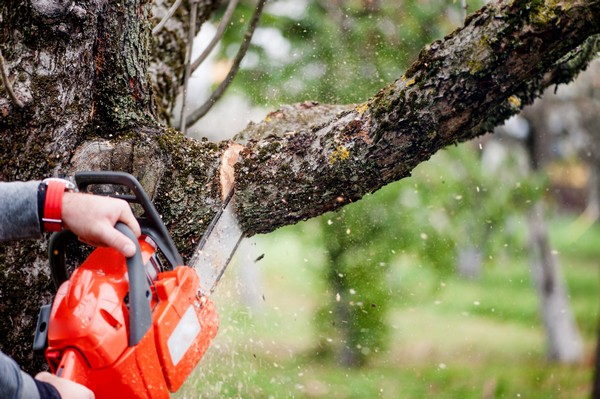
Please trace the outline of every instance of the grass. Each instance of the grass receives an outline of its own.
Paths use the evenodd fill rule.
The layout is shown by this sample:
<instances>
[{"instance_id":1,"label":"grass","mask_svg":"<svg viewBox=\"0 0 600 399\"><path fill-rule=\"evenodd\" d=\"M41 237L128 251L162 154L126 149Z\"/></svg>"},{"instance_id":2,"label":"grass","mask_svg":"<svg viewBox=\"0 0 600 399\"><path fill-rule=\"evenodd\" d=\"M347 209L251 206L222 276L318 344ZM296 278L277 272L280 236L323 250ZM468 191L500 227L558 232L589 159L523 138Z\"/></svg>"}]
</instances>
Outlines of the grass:
<instances>
[{"instance_id":1,"label":"grass","mask_svg":"<svg viewBox=\"0 0 600 399\"><path fill-rule=\"evenodd\" d=\"M317 248L301 247L292 228L286 228L257 240L243 251L248 259L240 256L213 297L221 313L221 330L207 354L175 398L482 398L589 398L593 356L598 313L600 228L591 225L582 230L572 219L562 218L552 223L552 241L560 257L569 290L572 308L585 341L587 359L580 365L560 365L547 362L545 355L545 339L538 315L538 300L531 280L527 259L518 257L490 261L481 279L466 280L412 264L409 257L398 259L391 275L395 305L389 317L392 333L389 347L373 356L368 366L358 369L340 368L331 358L320 353L318 343L327 338L315 331L313 323L314 312L322 298L323 288L317 276L322 255ZM249 300L243 293L240 272L253 269L263 277L259 293ZM264 260L253 262L263 252Z\"/></svg>"}]
</instances>

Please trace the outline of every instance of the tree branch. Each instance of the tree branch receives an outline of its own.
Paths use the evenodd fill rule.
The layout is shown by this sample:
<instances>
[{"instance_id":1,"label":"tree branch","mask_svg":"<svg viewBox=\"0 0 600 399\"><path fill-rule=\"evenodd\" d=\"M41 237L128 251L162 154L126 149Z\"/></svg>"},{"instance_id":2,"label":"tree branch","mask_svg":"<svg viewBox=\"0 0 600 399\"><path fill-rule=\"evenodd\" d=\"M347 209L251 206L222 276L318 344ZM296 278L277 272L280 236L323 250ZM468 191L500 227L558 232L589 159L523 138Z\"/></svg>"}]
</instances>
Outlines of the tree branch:
<instances>
[{"instance_id":1,"label":"tree branch","mask_svg":"<svg viewBox=\"0 0 600 399\"><path fill-rule=\"evenodd\" d=\"M185 68L182 96L182 103L180 119L180 130L185 136L187 125L186 123L187 119L187 109L186 107L188 86L192 71L191 64L191 59L194 39L196 35L196 24L198 5L198 0L191 0L191 7L188 37L188 45L186 53Z\"/></svg>"},{"instance_id":2,"label":"tree branch","mask_svg":"<svg viewBox=\"0 0 600 399\"><path fill-rule=\"evenodd\" d=\"M0 80L5 88L9 97L13 102L16 105L20 108L24 108L24 104L16 97L6 69L4 58L0 49Z\"/></svg>"},{"instance_id":3,"label":"tree branch","mask_svg":"<svg viewBox=\"0 0 600 399\"><path fill-rule=\"evenodd\" d=\"M259 0L251 21L245 35L241 46L233 62L231 69L226 77L212 94L206 102L191 114L189 116L186 122L187 124L192 125L204 116L221 97L234 78L245 55L248 49L255 29L258 24L266 0Z\"/></svg>"},{"instance_id":4,"label":"tree branch","mask_svg":"<svg viewBox=\"0 0 600 399\"><path fill-rule=\"evenodd\" d=\"M162 29L166 23L174 14L176 12L178 8L181 4L182 0L176 0L172 6L169 9L165 15L161 20L152 30L152 35L157 35Z\"/></svg>"},{"instance_id":5,"label":"tree branch","mask_svg":"<svg viewBox=\"0 0 600 399\"><path fill-rule=\"evenodd\" d=\"M569 4L567 11L561 3L551 5L524 0L491 4L468 18L464 27L426 48L402 78L382 90L367 102L341 114L325 124L300 126L284 134L249 141L237 166L238 210L245 229L249 234L271 231L280 226L297 222L338 208L386 185L409 175L412 169L443 147L484 134L534 100L550 83L544 79L569 52L600 31L600 25L595 22L600 15L599 1L579 1ZM278 131L277 119L267 119L262 123L264 131Z\"/></svg>"},{"instance_id":6,"label":"tree branch","mask_svg":"<svg viewBox=\"0 0 600 399\"><path fill-rule=\"evenodd\" d=\"M233 16L236 7L240 0L229 0L228 6L218 27L212 40L198 58L193 62L191 66L192 72L196 70L205 60L212 51L216 45L222 37Z\"/></svg>"}]
</instances>

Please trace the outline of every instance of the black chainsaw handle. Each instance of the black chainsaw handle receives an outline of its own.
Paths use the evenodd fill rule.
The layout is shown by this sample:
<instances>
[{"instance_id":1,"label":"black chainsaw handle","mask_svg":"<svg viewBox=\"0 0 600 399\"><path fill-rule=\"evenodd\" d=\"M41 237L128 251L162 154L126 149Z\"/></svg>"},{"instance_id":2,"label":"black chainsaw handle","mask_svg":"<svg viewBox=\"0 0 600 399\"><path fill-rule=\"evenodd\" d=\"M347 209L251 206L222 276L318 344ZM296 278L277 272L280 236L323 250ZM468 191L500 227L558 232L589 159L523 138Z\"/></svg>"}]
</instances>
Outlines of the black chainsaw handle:
<instances>
[{"instance_id":1,"label":"black chainsaw handle","mask_svg":"<svg viewBox=\"0 0 600 399\"><path fill-rule=\"evenodd\" d=\"M136 248L135 254L131 257L126 257L126 263L128 272L129 286L129 324L130 328L129 341L129 346L134 346L139 342L150 328L152 324L152 315L150 307L151 293L143 262L141 251L138 240L134 233L124 223L118 222L115 226L116 229L128 237L134 244Z\"/></svg>"},{"instance_id":2,"label":"black chainsaw handle","mask_svg":"<svg viewBox=\"0 0 600 399\"><path fill-rule=\"evenodd\" d=\"M69 279L69 275L65 262L66 246L68 242L77 241L77 236L69 230L64 230L60 232L54 233L50 236L48 247L49 264L51 275L55 288L58 289L62 283Z\"/></svg>"}]
</instances>

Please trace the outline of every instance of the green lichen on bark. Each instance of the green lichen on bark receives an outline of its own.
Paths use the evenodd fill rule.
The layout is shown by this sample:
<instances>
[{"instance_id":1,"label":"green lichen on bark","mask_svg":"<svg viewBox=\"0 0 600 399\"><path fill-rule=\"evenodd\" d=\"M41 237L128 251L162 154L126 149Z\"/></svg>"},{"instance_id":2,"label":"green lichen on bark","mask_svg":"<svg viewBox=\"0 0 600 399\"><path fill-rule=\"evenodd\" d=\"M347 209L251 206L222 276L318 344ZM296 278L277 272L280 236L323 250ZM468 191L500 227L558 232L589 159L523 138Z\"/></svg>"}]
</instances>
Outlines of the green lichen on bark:
<instances>
[{"instance_id":1,"label":"green lichen on bark","mask_svg":"<svg viewBox=\"0 0 600 399\"><path fill-rule=\"evenodd\" d=\"M531 12L529 20L534 24L545 25L558 20L562 14L570 9L573 1L567 2L560 0L537 0L530 2L529 8Z\"/></svg>"},{"instance_id":2,"label":"green lichen on bark","mask_svg":"<svg viewBox=\"0 0 600 399\"><path fill-rule=\"evenodd\" d=\"M283 225L290 224L339 208L349 202L357 200L370 190L365 186L370 185L379 177L374 160L368 157L364 147L369 145L360 129L347 129L347 122L359 115L357 111L346 111L352 107L344 107L345 111L340 114L345 121L332 121L324 124L317 118L315 127L310 125L300 131L288 132L281 136L269 136L269 147L278 149L269 153L264 142L250 140L241 154L241 159L236 165L236 197L237 211L244 229L249 235L271 231ZM273 120L264 122L273 126ZM284 126L288 126L290 121L284 121Z\"/></svg>"},{"instance_id":3,"label":"green lichen on bark","mask_svg":"<svg viewBox=\"0 0 600 399\"><path fill-rule=\"evenodd\" d=\"M168 228L184 258L190 255L191 251L195 247L210 221L220 207L221 201L221 191L218 173L222 154L228 143L210 143L206 141L199 142L184 136L177 132L172 131L156 137L156 142L169 157L165 166L165 173L161 180L166 183L160 185L154 200L157 208Z\"/></svg>"}]
</instances>

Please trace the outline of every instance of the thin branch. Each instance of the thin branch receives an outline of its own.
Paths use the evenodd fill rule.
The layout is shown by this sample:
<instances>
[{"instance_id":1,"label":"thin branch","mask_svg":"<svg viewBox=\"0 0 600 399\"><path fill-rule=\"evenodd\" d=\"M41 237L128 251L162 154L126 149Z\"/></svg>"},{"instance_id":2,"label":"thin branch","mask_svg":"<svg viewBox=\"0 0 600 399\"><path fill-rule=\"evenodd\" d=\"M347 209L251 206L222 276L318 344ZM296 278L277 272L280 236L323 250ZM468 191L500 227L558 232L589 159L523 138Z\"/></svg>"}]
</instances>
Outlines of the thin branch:
<instances>
[{"instance_id":1,"label":"thin branch","mask_svg":"<svg viewBox=\"0 0 600 399\"><path fill-rule=\"evenodd\" d=\"M172 17L180 5L182 1L183 0L176 0L174 4L170 7L166 14L162 19L152 30L152 35L157 35L160 31L164 26L169 18Z\"/></svg>"},{"instance_id":2,"label":"thin branch","mask_svg":"<svg viewBox=\"0 0 600 399\"><path fill-rule=\"evenodd\" d=\"M191 75L191 59L193 47L193 43L196 33L196 26L198 2L197 0L191 0L191 6L190 21L188 35L188 45L185 62L185 71L183 88L182 99L182 105L180 117L180 130L185 136L186 132L186 110L187 94L189 79Z\"/></svg>"},{"instance_id":3,"label":"thin branch","mask_svg":"<svg viewBox=\"0 0 600 399\"><path fill-rule=\"evenodd\" d=\"M545 75L543 82L545 86L555 85L555 94L559 84L569 83L574 79L575 71L585 70L588 65L596 56L600 54L600 35L594 35L586 39L583 43L573 50L568 53L556 63L554 70L552 72Z\"/></svg>"},{"instance_id":4,"label":"thin branch","mask_svg":"<svg viewBox=\"0 0 600 399\"><path fill-rule=\"evenodd\" d=\"M255 11L247 31L244 36L244 38L241 46L237 53L232 66L228 74L206 102L189 116L186 122L189 126L195 123L207 113L223 94L239 70L240 64L248 49L255 29L258 24L266 0L259 0Z\"/></svg>"},{"instance_id":5,"label":"thin branch","mask_svg":"<svg viewBox=\"0 0 600 399\"><path fill-rule=\"evenodd\" d=\"M212 51L216 45L222 37L233 16L234 12L239 0L230 0L228 6L218 27L214 37L202 53L192 64L192 72L196 70L205 60Z\"/></svg>"},{"instance_id":6,"label":"thin branch","mask_svg":"<svg viewBox=\"0 0 600 399\"><path fill-rule=\"evenodd\" d=\"M461 5L463 16L463 21L465 21L467 17L468 11L468 9L467 0L461 0Z\"/></svg>"},{"instance_id":7,"label":"thin branch","mask_svg":"<svg viewBox=\"0 0 600 399\"><path fill-rule=\"evenodd\" d=\"M17 98L14 92L11 84L9 80L8 74L6 70L5 63L1 49L0 51L0 78L10 98L19 108L23 108L24 104Z\"/></svg>"}]
</instances>

